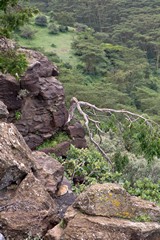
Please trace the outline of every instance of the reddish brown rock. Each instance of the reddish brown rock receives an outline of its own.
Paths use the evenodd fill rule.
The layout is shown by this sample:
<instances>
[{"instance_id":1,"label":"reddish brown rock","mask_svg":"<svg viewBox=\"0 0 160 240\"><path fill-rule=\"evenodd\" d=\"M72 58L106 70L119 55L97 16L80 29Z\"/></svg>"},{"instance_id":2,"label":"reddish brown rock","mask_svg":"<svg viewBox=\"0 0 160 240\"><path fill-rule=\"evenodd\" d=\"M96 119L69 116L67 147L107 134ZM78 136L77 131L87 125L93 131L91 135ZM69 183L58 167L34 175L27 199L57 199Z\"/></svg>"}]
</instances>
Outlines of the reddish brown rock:
<instances>
[{"instance_id":1,"label":"reddish brown rock","mask_svg":"<svg viewBox=\"0 0 160 240\"><path fill-rule=\"evenodd\" d=\"M87 146L87 142L85 138L74 138L76 139L72 140L72 143L75 147L80 149L88 147Z\"/></svg>"},{"instance_id":2,"label":"reddish brown rock","mask_svg":"<svg viewBox=\"0 0 160 240\"><path fill-rule=\"evenodd\" d=\"M20 90L20 85L19 81L18 81L12 76L8 74L3 75L5 74L0 73L0 99L7 107L9 111L11 111L19 109L21 106L21 99L18 98L18 94Z\"/></svg>"},{"instance_id":3,"label":"reddish brown rock","mask_svg":"<svg viewBox=\"0 0 160 240\"><path fill-rule=\"evenodd\" d=\"M67 155L67 153L70 147L71 143L67 141L61 143L56 145L56 147L51 148L47 148L40 150L43 152L47 154L49 154L53 153L57 156L59 156L66 157Z\"/></svg>"},{"instance_id":4,"label":"reddish brown rock","mask_svg":"<svg viewBox=\"0 0 160 240\"><path fill-rule=\"evenodd\" d=\"M96 240L94 239L101 240L155 240L159 240L160 238L160 224L158 223L148 222L144 223L140 222L135 222L123 219L108 218L106 217L90 216L79 213L77 213L72 220L70 220L61 236L58 240L82 240L80 239L87 240ZM52 238L49 239L52 240Z\"/></svg>"},{"instance_id":5,"label":"reddish brown rock","mask_svg":"<svg viewBox=\"0 0 160 240\"><path fill-rule=\"evenodd\" d=\"M84 129L80 123L78 122L77 122L73 125L71 125L67 127L67 131L69 136L72 138L83 138L85 137L85 133Z\"/></svg>"},{"instance_id":6,"label":"reddish brown rock","mask_svg":"<svg viewBox=\"0 0 160 240\"><path fill-rule=\"evenodd\" d=\"M85 131L80 122L75 122L74 124L67 126L65 126L66 131L72 140L71 144L72 143L76 148L85 148L87 147L87 143L85 137Z\"/></svg>"},{"instance_id":7,"label":"reddish brown rock","mask_svg":"<svg viewBox=\"0 0 160 240\"><path fill-rule=\"evenodd\" d=\"M58 75L57 67L50 62L45 56L40 53L34 51L28 50L20 50L27 55L28 59L29 65L28 69L22 78L20 82L21 89L19 95L23 100L21 111L21 115L20 120L16 121L16 125L18 129L24 137L27 143L31 149L34 149L41 144L44 140L49 138L55 134L59 130L63 128L67 119L67 111L65 105L64 89L62 85L54 76Z\"/></svg>"},{"instance_id":8,"label":"reddish brown rock","mask_svg":"<svg viewBox=\"0 0 160 240\"><path fill-rule=\"evenodd\" d=\"M62 224L59 224L57 225L52 229L48 231L44 238L44 240L60 240L60 238L63 232L63 226L60 225ZM63 222L62 223L63 225Z\"/></svg>"}]
</instances>

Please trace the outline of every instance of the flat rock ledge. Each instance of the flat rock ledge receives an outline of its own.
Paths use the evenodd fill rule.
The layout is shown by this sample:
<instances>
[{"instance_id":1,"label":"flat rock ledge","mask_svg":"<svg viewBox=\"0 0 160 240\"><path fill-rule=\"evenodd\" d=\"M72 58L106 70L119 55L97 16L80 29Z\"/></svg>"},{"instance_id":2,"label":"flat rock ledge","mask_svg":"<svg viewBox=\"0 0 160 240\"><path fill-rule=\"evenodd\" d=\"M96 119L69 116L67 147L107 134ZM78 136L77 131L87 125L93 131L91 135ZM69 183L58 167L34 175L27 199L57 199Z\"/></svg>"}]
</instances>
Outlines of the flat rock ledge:
<instances>
[{"instance_id":1,"label":"flat rock ledge","mask_svg":"<svg viewBox=\"0 0 160 240\"><path fill-rule=\"evenodd\" d=\"M160 208L154 204L150 202L143 200L139 198L130 196L120 185L108 183L109 184L97 184L90 187L84 192L78 196L73 205L69 207L65 215L63 222L48 232L45 237L45 240L96 240L160 240ZM141 222L141 219L146 217L146 222Z\"/></svg>"}]
</instances>

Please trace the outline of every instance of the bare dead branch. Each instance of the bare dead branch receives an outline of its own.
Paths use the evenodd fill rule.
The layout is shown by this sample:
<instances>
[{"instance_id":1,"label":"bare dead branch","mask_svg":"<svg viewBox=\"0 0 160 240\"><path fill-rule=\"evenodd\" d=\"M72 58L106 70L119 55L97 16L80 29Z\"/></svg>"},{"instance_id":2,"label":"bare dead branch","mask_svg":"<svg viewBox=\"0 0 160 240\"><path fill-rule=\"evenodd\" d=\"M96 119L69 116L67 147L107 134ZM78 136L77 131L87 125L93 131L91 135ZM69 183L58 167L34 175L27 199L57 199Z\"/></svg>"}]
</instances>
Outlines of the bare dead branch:
<instances>
[{"instance_id":1,"label":"bare dead branch","mask_svg":"<svg viewBox=\"0 0 160 240\"><path fill-rule=\"evenodd\" d=\"M71 101L71 106L69 110L69 114L67 123L69 123L72 119L74 117L74 113L76 109L77 109L79 113L83 118L89 137L90 140L96 147L100 152L105 159L107 160L113 170L113 165L111 160L107 155L103 149L101 148L100 143L97 142L93 137L89 123L95 124L94 125L97 130L101 141L101 134L105 133L100 129L99 123L100 125L100 121L98 120L93 119L93 117L97 117L96 110L97 112L113 114L114 113L118 113L123 114L130 124L133 124L131 123L137 121L140 119L144 120L144 121L147 125L151 126L151 122L157 125L155 122L146 118L142 115L135 113L122 109L123 110L118 110L107 108L99 108L94 105L87 102L82 101L78 101L78 99L74 97L73 97ZM82 107L86 107L92 110L92 117L89 116L82 108Z\"/></svg>"}]
</instances>

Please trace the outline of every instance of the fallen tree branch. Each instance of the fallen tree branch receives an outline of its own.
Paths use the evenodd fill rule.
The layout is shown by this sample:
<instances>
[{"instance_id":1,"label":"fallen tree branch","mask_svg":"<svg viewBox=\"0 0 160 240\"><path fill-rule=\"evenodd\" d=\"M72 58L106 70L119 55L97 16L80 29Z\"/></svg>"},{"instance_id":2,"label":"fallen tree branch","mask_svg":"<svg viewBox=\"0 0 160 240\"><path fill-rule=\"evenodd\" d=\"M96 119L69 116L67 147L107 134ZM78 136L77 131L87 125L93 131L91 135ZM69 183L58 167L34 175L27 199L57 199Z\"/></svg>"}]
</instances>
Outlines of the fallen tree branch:
<instances>
[{"instance_id":1,"label":"fallen tree branch","mask_svg":"<svg viewBox=\"0 0 160 240\"><path fill-rule=\"evenodd\" d=\"M98 112L112 114L118 113L123 114L126 119L127 120L128 120L130 124L139 120L140 119L141 119L149 126L151 126L151 122L157 125L155 122L146 118L142 115L125 110L117 110L109 108L99 108L94 105L87 102L82 101L78 101L78 99L74 97L73 97L71 101L71 106L69 110L69 114L67 122L68 123L73 119L75 111L77 109L79 113L83 118L89 137L90 140L96 147L100 152L105 159L107 160L113 170L113 164L111 160L107 155L98 142L95 141L93 137L93 133L91 131L89 124L90 123L94 124L94 125L98 132L98 134L101 138L101 134L103 134L103 131L102 131L99 126L100 122L101 121L95 120L93 118L94 115L97 119L96 111ZM92 118L82 109L82 107L86 107L93 110L95 112L93 113L92 114Z\"/></svg>"}]
</instances>

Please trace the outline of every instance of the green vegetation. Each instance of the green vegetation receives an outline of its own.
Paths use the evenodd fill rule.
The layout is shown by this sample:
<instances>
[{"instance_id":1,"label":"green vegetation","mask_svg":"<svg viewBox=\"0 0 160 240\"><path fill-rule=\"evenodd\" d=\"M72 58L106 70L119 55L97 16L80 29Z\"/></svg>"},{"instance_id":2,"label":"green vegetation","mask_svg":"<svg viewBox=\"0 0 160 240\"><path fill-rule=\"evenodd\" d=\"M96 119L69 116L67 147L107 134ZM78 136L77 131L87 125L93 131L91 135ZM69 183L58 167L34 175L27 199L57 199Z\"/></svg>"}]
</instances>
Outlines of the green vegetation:
<instances>
[{"instance_id":1,"label":"green vegetation","mask_svg":"<svg viewBox=\"0 0 160 240\"><path fill-rule=\"evenodd\" d=\"M46 27L48 23L47 21L47 17L44 15L40 15L36 17L35 20L35 24L42 27Z\"/></svg>"},{"instance_id":2,"label":"green vegetation","mask_svg":"<svg viewBox=\"0 0 160 240\"><path fill-rule=\"evenodd\" d=\"M114 173L110 172L108 164L106 160L104 160L100 153L93 148L87 149L78 149L73 146L72 145L69 151L68 150L67 159L64 161L63 159L59 159L64 167L65 169L65 173L67 178L73 181L74 185L73 186L73 191L74 189L76 193L78 193L84 190L88 185L97 183L112 182L118 182L121 176L121 173L116 172Z\"/></svg>"},{"instance_id":3,"label":"green vegetation","mask_svg":"<svg viewBox=\"0 0 160 240\"><path fill-rule=\"evenodd\" d=\"M21 112L20 111L16 111L15 114L15 118L17 121L20 120L21 116Z\"/></svg>"},{"instance_id":4,"label":"green vegetation","mask_svg":"<svg viewBox=\"0 0 160 240\"><path fill-rule=\"evenodd\" d=\"M31 30L35 32L33 39L26 39L19 37L21 36L16 36L16 39L20 45L26 47L39 50L43 52L51 53L55 53L56 54L60 57L62 61L66 62L70 62L74 64L75 57L72 55L71 46L72 41L74 36L74 31L73 33L72 29L66 33L62 33L51 35L53 34L50 34L51 29L49 24L49 29L45 27L36 26L33 22L29 26ZM55 47L54 48L52 44L54 44Z\"/></svg>"},{"instance_id":5,"label":"green vegetation","mask_svg":"<svg viewBox=\"0 0 160 240\"><path fill-rule=\"evenodd\" d=\"M5 37L3 36L9 37L13 31L19 28L19 26L25 25L23 24L27 22L28 22L31 17L33 17L33 14L38 12L37 11L37 10L28 6L24 7L22 4L22 1L16 0L1 0L0 3L0 37Z\"/></svg>"},{"instance_id":6,"label":"green vegetation","mask_svg":"<svg viewBox=\"0 0 160 240\"><path fill-rule=\"evenodd\" d=\"M22 2L17 0L1 0L0 3L0 38L1 38L4 45L4 50L2 47L0 50L0 70L4 73L9 73L16 77L18 79L20 76L25 70L27 66L27 62L25 57L24 55L17 52L15 48L12 49L8 47L6 43L4 38L7 37L11 37L12 33L25 23L28 22L31 17L33 17L33 14L37 12L34 8L31 8L27 6L26 7L22 6Z\"/></svg>"},{"instance_id":7,"label":"green vegetation","mask_svg":"<svg viewBox=\"0 0 160 240\"><path fill-rule=\"evenodd\" d=\"M60 70L59 80L64 84L68 104L73 96L101 107L105 107L117 109L123 109L144 114L159 123L160 107L160 47L159 16L160 5L158 0L141 0L131 1L123 0L101 1L93 0L89 1L83 0L76 1L70 0L34 1L45 13L38 16L22 29L20 27L33 15L32 11L25 8L24 12L16 12L18 0L3 1L0 10L0 21L1 25L0 32L1 36L8 36L17 29L15 37L20 45L41 51L47 55L51 61L56 62ZM144 121L125 121L124 117L108 114L107 121L102 114L96 116L104 133L101 138L100 143L111 159L114 166L114 173L110 169L108 164L92 146L88 149L79 150L71 147L66 160L60 159L65 168L67 177L72 179L76 193L82 191L86 186L98 182L118 182L123 184L129 193L155 202L160 203L160 190L159 186L160 176L160 136L159 125L147 126ZM22 55L16 55L16 52L6 52L0 54L0 71L9 72L15 76L20 76L25 69L26 63ZM51 147L69 138L62 134L44 143L39 149ZM94 138L99 137L95 128L91 125ZM142 216L140 220L147 220L147 216ZM88 111L87 115L93 116L93 112Z\"/></svg>"},{"instance_id":8,"label":"green vegetation","mask_svg":"<svg viewBox=\"0 0 160 240\"><path fill-rule=\"evenodd\" d=\"M151 220L150 215L149 217L146 213L146 215L142 215L138 216L137 217L133 219L133 221L140 222L151 222Z\"/></svg>"},{"instance_id":9,"label":"green vegetation","mask_svg":"<svg viewBox=\"0 0 160 240\"><path fill-rule=\"evenodd\" d=\"M9 73L14 76L18 79L19 79L20 75L25 71L27 67L27 63L26 58L24 54L21 54L16 51L16 49L9 49L5 51L0 51L0 71L3 73Z\"/></svg>"},{"instance_id":10,"label":"green vegetation","mask_svg":"<svg viewBox=\"0 0 160 240\"><path fill-rule=\"evenodd\" d=\"M160 180L156 183L154 183L151 179L147 178L142 179L138 180L133 184L133 186L132 187L128 181L125 182L124 186L128 192L132 195L139 196L144 199L151 201L158 202L156 203L160 204Z\"/></svg>"},{"instance_id":11,"label":"green vegetation","mask_svg":"<svg viewBox=\"0 0 160 240\"><path fill-rule=\"evenodd\" d=\"M58 133L52 138L48 140L47 140L41 145L36 149L39 150L46 148L54 147L58 144L65 141L69 140L69 138L67 134L63 132L59 132L61 133Z\"/></svg>"}]
</instances>

